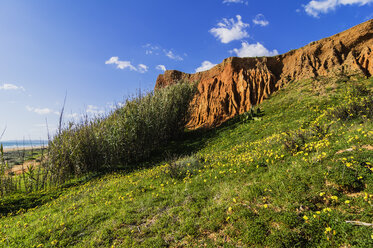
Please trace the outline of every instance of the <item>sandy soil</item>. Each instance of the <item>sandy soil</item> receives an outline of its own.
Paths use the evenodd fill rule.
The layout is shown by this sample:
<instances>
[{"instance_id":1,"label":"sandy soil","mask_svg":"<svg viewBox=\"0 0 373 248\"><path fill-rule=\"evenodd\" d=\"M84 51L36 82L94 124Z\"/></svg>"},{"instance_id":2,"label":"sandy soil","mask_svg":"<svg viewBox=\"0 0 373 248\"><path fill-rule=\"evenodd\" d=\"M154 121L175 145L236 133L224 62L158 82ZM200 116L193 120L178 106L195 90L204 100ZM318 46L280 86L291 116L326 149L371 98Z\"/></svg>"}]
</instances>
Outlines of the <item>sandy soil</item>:
<instances>
[{"instance_id":1,"label":"sandy soil","mask_svg":"<svg viewBox=\"0 0 373 248\"><path fill-rule=\"evenodd\" d=\"M7 173L13 172L14 174L18 175L23 173L24 172L29 171L27 170L31 167L29 166L34 166L35 169L39 164L34 161L28 161L26 162L22 165L17 165L12 167Z\"/></svg>"},{"instance_id":2,"label":"sandy soil","mask_svg":"<svg viewBox=\"0 0 373 248\"><path fill-rule=\"evenodd\" d=\"M29 150L34 149L34 150L43 148L42 146L37 146L33 147L20 147L8 148L4 148L4 152L9 152L21 150ZM45 148L47 147L43 147Z\"/></svg>"}]
</instances>

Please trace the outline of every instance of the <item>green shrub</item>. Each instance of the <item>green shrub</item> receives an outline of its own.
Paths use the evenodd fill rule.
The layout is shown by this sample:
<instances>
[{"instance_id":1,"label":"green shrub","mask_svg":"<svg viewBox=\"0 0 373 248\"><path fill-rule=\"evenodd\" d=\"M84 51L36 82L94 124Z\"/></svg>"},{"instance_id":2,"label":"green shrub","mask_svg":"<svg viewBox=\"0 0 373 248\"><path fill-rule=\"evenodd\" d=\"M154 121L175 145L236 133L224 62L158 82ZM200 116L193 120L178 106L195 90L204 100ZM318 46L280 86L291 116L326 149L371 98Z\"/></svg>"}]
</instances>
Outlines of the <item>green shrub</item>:
<instances>
[{"instance_id":1,"label":"green shrub","mask_svg":"<svg viewBox=\"0 0 373 248\"><path fill-rule=\"evenodd\" d=\"M370 180L373 178L372 172L366 162L359 162L351 163L347 162L346 164L338 164L329 172L331 181L338 185L339 189L344 191L353 192L357 192L361 191L365 189L365 185L368 185Z\"/></svg>"},{"instance_id":2,"label":"green shrub","mask_svg":"<svg viewBox=\"0 0 373 248\"><path fill-rule=\"evenodd\" d=\"M299 130L291 133L287 132L284 140L283 141L284 149L289 152L294 154L300 151L305 144L306 143L308 134L304 131L303 130Z\"/></svg>"},{"instance_id":3,"label":"green shrub","mask_svg":"<svg viewBox=\"0 0 373 248\"><path fill-rule=\"evenodd\" d=\"M188 176L192 175L202 167L202 163L201 158L198 157L194 155L190 156L189 156L178 159L177 160L172 162L166 169L169 174L171 178L179 179L183 179Z\"/></svg>"},{"instance_id":4,"label":"green shrub","mask_svg":"<svg viewBox=\"0 0 373 248\"><path fill-rule=\"evenodd\" d=\"M98 171L120 165L126 166L147 159L154 152L171 140L178 138L182 133L188 117L190 104L196 89L195 84L181 82L174 85L126 100L123 107L117 109L110 115L106 117L97 117L93 119L86 119L79 123L71 123L59 132L49 144L50 155L48 155L52 166L51 170L55 181L64 181L72 175L80 175L89 172Z\"/></svg>"},{"instance_id":5,"label":"green shrub","mask_svg":"<svg viewBox=\"0 0 373 248\"><path fill-rule=\"evenodd\" d=\"M345 94L343 104L332 109L329 113L329 117L332 118L344 121L354 119L361 117L364 119L369 119L373 118L373 93L364 85L356 84L348 88Z\"/></svg>"}]
</instances>

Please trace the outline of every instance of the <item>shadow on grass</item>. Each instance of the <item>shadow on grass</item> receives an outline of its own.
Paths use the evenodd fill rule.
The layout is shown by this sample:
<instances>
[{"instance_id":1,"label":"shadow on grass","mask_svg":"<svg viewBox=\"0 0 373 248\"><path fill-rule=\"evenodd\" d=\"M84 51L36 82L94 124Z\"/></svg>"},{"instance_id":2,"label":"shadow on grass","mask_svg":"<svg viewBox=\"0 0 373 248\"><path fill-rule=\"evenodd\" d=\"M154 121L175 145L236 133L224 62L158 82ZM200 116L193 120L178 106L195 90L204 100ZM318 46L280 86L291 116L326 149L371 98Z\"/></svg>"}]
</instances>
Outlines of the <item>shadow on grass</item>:
<instances>
[{"instance_id":1,"label":"shadow on grass","mask_svg":"<svg viewBox=\"0 0 373 248\"><path fill-rule=\"evenodd\" d=\"M53 200L58 198L63 192L72 187L81 185L89 181L102 175L103 174L98 173L90 174L78 179L72 180L69 182L62 185L57 188L49 189L50 190L31 192L32 193L17 192L0 198L0 216L14 215L25 212L27 210L37 207L41 206Z\"/></svg>"}]
</instances>

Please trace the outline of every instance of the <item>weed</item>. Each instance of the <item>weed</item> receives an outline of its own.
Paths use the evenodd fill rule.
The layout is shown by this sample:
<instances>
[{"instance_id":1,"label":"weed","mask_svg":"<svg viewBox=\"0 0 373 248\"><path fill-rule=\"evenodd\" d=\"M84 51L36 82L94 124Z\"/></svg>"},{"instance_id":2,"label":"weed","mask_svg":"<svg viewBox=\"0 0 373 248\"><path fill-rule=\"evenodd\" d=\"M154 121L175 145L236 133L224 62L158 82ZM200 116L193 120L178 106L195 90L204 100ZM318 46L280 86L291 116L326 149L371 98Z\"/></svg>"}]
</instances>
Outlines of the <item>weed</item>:
<instances>
[{"instance_id":1,"label":"weed","mask_svg":"<svg viewBox=\"0 0 373 248\"><path fill-rule=\"evenodd\" d=\"M53 166L52 172L59 181L64 181L72 175L81 175L88 172L97 171L118 165L123 165L127 166L144 160L150 157L153 152L159 149L171 140L178 138L183 131L189 112L189 105L195 91L195 84L185 83L179 83L144 95L140 94L138 96L126 101L123 107L119 108L107 117L97 117L90 120L87 117L82 123L71 123L56 136L49 144L50 150L50 159Z\"/></svg>"},{"instance_id":2,"label":"weed","mask_svg":"<svg viewBox=\"0 0 373 248\"><path fill-rule=\"evenodd\" d=\"M176 160L170 163L166 170L170 176L172 178L179 179L183 179L187 177L189 177L195 174L196 172L197 171L201 169L202 165L202 159L199 157L195 155L190 155L192 156L183 157Z\"/></svg>"}]
</instances>

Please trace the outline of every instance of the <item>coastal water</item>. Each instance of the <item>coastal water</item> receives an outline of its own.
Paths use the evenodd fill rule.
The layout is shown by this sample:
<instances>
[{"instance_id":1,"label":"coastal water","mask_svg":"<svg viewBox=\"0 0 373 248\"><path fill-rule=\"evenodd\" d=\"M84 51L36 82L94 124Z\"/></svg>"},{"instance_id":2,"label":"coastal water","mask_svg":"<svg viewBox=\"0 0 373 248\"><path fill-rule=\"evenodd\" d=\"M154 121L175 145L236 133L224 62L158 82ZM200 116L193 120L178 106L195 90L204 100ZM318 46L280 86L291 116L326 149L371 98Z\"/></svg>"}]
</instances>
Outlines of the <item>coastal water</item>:
<instances>
[{"instance_id":1,"label":"coastal water","mask_svg":"<svg viewBox=\"0 0 373 248\"><path fill-rule=\"evenodd\" d=\"M48 143L48 141L44 140L13 140L11 141L0 141L0 144L2 144L4 148L4 149L15 148L31 147L35 147L46 146Z\"/></svg>"}]
</instances>

